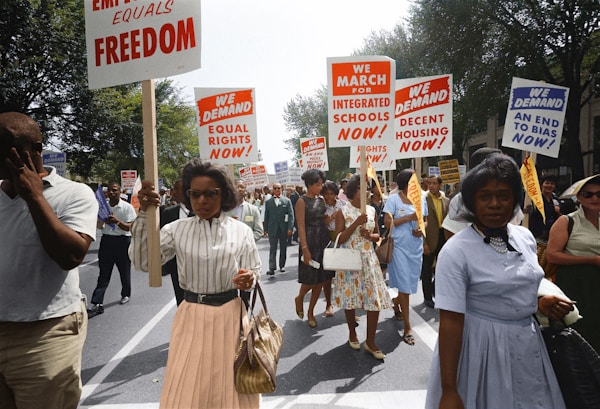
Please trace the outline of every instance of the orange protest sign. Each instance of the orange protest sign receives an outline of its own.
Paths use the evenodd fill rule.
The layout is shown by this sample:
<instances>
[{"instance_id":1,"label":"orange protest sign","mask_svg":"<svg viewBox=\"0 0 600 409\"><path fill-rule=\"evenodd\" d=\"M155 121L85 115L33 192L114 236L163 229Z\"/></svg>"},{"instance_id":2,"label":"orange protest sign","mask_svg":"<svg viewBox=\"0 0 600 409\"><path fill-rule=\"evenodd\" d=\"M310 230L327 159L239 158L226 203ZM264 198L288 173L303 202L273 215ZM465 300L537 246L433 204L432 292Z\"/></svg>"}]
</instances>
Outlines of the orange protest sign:
<instances>
[{"instance_id":1,"label":"orange protest sign","mask_svg":"<svg viewBox=\"0 0 600 409\"><path fill-rule=\"evenodd\" d=\"M425 237L425 227L423 218L422 197L420 184L418 179L416 173L413 173L408 183L407 196L415 208L418 220L417 221L419 228Z\"/></svg>"},{"instance_id":2,"label":"orange protest sign","mask_svg":"<svg viewBox=\"0 0 600 409\"><path fill-rule=\"evenodd\" d=\"M523 185L526 191L527 195L531 198L532 202L540 212L545 224L545 215L543 198L542 196L536 169L535 164L531 156L527 156L522 165L520 171Z\"/></svg>"}]
</instances>

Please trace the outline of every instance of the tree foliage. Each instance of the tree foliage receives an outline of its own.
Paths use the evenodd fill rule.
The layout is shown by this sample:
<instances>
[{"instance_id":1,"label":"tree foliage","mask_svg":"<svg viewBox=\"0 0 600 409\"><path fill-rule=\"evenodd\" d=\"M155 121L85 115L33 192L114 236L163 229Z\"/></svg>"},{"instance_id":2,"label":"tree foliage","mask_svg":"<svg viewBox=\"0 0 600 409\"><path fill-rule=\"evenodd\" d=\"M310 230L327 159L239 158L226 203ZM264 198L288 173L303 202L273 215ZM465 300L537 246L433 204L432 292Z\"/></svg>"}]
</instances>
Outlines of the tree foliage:
<instances>
[{"instance_id":1,"label":"tree foliage","mask_svg":"<svg viewBox=\"0 0 600 409\"><path fill-rule=\"evenodd\" d=\"M48 145L66 152L70 173L86 177L98 178L102 181L120 180L120 169L143 169L143 138L141 100L141 88L138 83L96 90L88 90L85 33L84 4L79 0L5 0L0 3L0 105L2 110L16 110L30 115L40 123ZM155 94L156 101L158 160L159 175L170 185L180 173L180 167L191 157L198 155L198 147L194 109L180 99L181 90L174 88L170 81L157 81Z\"/></svg>"},{"instance_id":2,"label":"tree foliage","mask_svg":"<svg viewBox=\"0 0 600 409\"><path fill-rule=\"evenodd\" d=\"M564 162L572 167L574 178L583 177L583 164L579 139L581 106L589 101L600 75L600 6L596 0L529 0L523 1L489 0L419 0L411 21L411 41L422 44L418 48L427 52L422 56L428 67L453 74L457 102L455 127L464 137L484 124L487 118L497 115L503 118L506 110L512 77L516 76L564 86L570 88L564 137L565 147L560 151Z\"/></svg>"}]
</instances>

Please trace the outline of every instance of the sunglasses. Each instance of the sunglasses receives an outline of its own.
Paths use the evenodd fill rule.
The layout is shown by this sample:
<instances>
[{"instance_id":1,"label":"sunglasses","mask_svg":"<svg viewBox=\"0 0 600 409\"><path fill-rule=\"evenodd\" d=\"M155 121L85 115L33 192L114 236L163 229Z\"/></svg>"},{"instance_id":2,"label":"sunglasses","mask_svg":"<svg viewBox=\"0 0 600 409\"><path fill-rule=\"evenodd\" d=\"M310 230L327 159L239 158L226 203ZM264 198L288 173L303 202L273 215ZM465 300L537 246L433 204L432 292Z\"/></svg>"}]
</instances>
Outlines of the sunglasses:
<instances>
[{"instance_id":1,"label":"sunglasses","mask_svg":"<svg viewBox=\"0 0 600 409\"><path fill-rule=\"evenodd\" d=\"M581 191L580 193L582 197L586 198L587 199L591 198L594 196L596 196L598 198L600 198L600 191L593 192L587 191Z\"/></svg>"},{"instance_id":2,"label":"sunglasses","mask_svg":"<svg viewBox=\"0 0 600 409\"><path fill-rule=\"evenodd\" d=\"M187 190L186 195L191 199L199 199L203 196L208 199L214 199L218 196L220 192L220 188L212 188L214 189L209 189L202 191L191 189Z\"/></svg>"}]
</instances>

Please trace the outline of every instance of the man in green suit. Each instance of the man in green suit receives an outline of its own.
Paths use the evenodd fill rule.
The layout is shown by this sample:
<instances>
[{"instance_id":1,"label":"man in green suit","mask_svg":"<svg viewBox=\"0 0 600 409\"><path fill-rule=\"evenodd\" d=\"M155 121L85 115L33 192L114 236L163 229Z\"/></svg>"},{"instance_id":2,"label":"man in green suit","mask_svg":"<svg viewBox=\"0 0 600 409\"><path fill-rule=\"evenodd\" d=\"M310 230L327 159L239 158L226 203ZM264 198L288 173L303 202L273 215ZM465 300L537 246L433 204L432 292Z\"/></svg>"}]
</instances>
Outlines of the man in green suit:
<instances>
[{"instance_id":1,"label":"man in green suit","mask_svg":"<svg viewBox=\"0 0 600 409\"><path fill-rule=\"evenodd\" d=\"M269 258L269 266L268 275L273 275L276 268L276 262L277 244L279 243L280 252L279 257L279 265L280 271L284 273L287 253L287 239L293 234L294 218L294 212L291 200L281 195L281 184L275 183L273 186L273 197L265 202L265 215L264 219L265 233L269 238L270 249Z\"/></svg>"}]
</instances>

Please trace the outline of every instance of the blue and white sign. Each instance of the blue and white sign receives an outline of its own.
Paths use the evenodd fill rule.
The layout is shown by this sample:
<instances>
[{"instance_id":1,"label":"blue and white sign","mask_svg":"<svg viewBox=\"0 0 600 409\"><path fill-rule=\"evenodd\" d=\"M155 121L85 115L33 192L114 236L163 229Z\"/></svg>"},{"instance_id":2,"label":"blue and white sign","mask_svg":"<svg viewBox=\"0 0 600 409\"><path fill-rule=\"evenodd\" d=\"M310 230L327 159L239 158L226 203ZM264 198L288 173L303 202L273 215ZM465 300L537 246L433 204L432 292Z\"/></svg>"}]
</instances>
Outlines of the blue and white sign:
<instances>
[{"instance_id":1,"label":"blue and white sign","mask_svg":"<svg viewBox=\"0 0 600 409\"><path fill-rule=\"evenodd\" d=\"M66 173L66 154L63 152L42 152L43 164L46 166L50 166L55 167L57 172L60 176L65 177Z\"/></svg>"},{"instance_id":2,"label":"blue and white sign","mask_svg":"<svg viewBox=\"0 0 600 409\"><path fill-rule=\"evenodd\" d=\"M288 162L286 161L282 161L280 162L275 162L274 165L276 179L278 183L283 184L288 184L289 180L289 173Z\"/></svg>"},{"instance_id":3,"label":"blue and white sign","mask_svg":"<svg viewBox=\"0 0 600 409\"><path fill-rule=\"evenodd\" d=\"M568 88L537 81L528 80L519 78L513 78L510 98L506 118L502 142L502 146L533 152L551 157L558 158L569 92Z\"/></svg>"}]
</instances>

